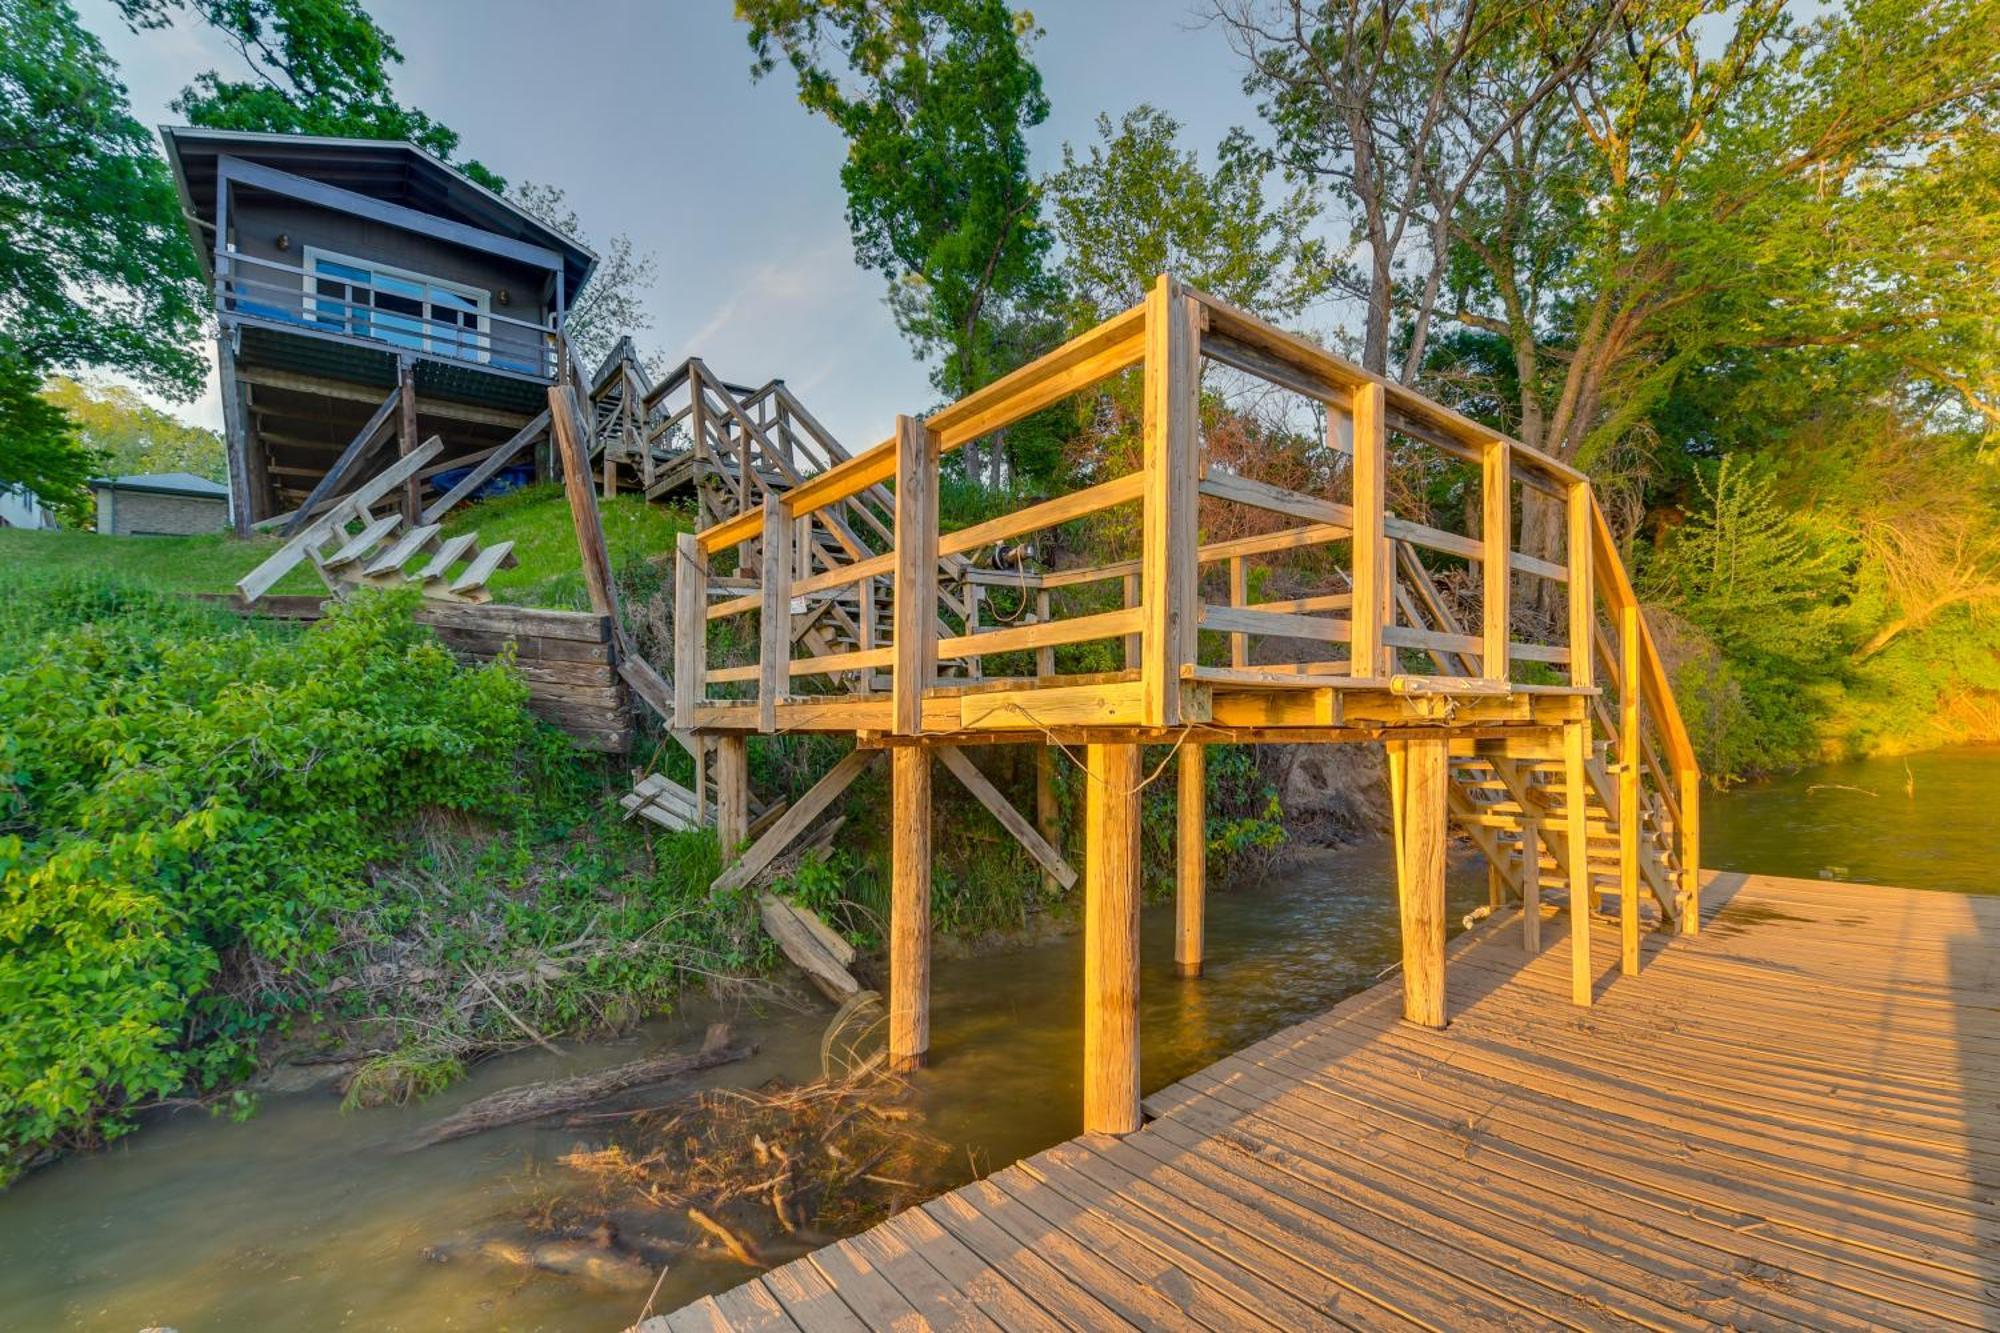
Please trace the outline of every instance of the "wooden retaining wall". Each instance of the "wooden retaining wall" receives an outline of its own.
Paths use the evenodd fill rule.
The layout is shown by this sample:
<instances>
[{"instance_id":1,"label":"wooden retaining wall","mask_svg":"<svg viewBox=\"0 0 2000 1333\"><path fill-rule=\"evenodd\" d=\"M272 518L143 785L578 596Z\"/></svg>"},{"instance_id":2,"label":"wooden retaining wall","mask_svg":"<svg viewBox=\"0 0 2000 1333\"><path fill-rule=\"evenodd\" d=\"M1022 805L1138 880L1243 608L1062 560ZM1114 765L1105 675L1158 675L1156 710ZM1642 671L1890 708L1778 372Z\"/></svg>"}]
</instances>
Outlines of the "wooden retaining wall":
<instances>
[{"instance_id":1,"label":"wooden retaining wall","mask_svg":"<svg viewBox=\"0 0 2000 1333\"><path fill-rule=\"evenodd\" d=\"M632 698L613 664L610 619L588 612L565 612L500 605L431 602L418 609L414 619L433 628L460 660L476 664L493 660L511 643L516 651L516 669L529 689L529 710L571 736L581 748L610 753L628 752L635 736ZM321 618L326 597L320 595L268 595L247 606L235 597L197 594L200 599L225 604L241 614L310 622Z\"/></svg>"},{"instance_id":2,"label":"wooden retaining wall","mask_svg":"<svg viewBox=\"0 0 2000 1333\"><path fill-rule=\"evenodd\" d=\"M492 604L468 605L429 602L416 613L417 621L431 626L454 653L467 662L488 662L514 646L515 667L530 690L529 709L570 735L580 747L610 753L625 753L635 739L631 695L613 665L612 626L608 617L586 612L562 612Z\"/></svg>"}]
</instances>

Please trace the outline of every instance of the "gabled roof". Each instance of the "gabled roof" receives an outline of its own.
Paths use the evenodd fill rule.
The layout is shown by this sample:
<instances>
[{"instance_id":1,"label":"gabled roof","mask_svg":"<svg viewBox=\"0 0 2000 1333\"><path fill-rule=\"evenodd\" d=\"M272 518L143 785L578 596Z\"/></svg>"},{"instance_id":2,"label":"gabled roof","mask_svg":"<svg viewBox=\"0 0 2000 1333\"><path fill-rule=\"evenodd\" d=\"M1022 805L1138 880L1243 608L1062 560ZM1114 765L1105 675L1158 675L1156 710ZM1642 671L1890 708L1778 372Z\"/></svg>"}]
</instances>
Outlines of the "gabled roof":
<instances>
[{"instance_id":1,"label":"gabled roof","mask_svg":"<svg viewBox=\"0 0 2000 1333\"><path fill-rule=\"evenodd\" d=\"M198 255L207 269L213 247L218 159L227 155L550 250L560 255L569 299L573 302L596 264L596 256L588 249L414 144L404 141L356 139L166 126L160 129Z\"/></svg>"},{"instance_id":2,"label":"gabled roof","mask_svg":"<svg viewBox=\"0 0 2000 1333\"><path fill-rule=\"evenodd\" d=\"M90 483L91 487L159 494L225 499L230 495L227 486L182 470L155 474L131 474L122 476L93 478Z\"/></svg>"}]
</instances>

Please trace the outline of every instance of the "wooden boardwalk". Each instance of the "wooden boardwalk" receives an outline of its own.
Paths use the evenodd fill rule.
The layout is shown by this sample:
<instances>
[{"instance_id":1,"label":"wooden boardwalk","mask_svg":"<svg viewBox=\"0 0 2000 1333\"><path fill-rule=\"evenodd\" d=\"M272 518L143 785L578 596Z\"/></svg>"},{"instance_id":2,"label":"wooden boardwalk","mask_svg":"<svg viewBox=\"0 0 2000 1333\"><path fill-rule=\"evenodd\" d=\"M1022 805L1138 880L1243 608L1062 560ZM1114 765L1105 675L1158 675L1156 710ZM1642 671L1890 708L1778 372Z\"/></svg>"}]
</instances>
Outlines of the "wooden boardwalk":
<instances>
[{"instance_id":1,"label":"wooden boardwalk","mask_svg":"<svg viewBox=\"0 0 2000 1333\"><path fill-rule=\"evenodd\" d=\"M1391 980L1152 1095L1141 1132L1075 1139L650 1325L676 1330L895 1327L1807 1327L1818 1329L2000 1327L2000 899L1711 872L1698 937L1648 936L1640 976L1616 981L1617 932L1596 930L1597 1005L1574 1008L1562 919L1544 922L1544 951L1529 958L1512 910L1460 938L1450 951L1450 1027L1439 1032L1399 1020L1400 987Z\"/></svg>"}]
</instances>

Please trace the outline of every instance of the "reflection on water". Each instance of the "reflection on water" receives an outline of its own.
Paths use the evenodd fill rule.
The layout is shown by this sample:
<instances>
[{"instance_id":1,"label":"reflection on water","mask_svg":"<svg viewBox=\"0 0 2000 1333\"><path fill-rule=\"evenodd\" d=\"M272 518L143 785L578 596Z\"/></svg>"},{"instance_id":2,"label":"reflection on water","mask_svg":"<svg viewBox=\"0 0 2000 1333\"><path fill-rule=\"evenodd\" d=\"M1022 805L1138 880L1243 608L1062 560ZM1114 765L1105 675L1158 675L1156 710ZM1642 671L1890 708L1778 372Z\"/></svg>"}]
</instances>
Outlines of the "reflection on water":
<instances>
[{"instance_id":1,"label":"reflection on water","mask_svg":"<svg viewBox=\"0 0 2000 1333\"><path fill-rule=\"evenodd\" d=\"M644 1293L605 1290L556 1274L425 1259L426 1247L506 1226L564 1174L551 1162L580 1139L559 1126L505 1130L400 1156L392 1149L418 1125L498 1087L631 1059L645 1046L695 1044L714 1011L697 1006L629 1041L586 1049L568 1062L534 1051L490 1063L450 1094L414 1110L341 1114L331 1094L268 1098L256 1117L241 1126L188 1113L152 1124L108 1151L33 1174L0 1199L0 1328L122 1330L169 1324L185 1333L277 1329L617 1330L634 1317ZM1394 888L1383 845L1305 856L1258 887L1211 895L1208 975L1194 983L1173 976L1171 907L1145 913L1142 985L1145 1087L1159 1087L1369 984L1396 959ZM1080 1121L1080 953L1076 937L1022 951L935 964L932 1067L918 1078L931 1129L964 1149L964 1174L999 1166L1074 1134ZM823 1013L777 1013L729 1015L761 1049L753 1062L713 1071L709 1082L754 1084L776 1075L801 1080L817 1076ZM656 1304L662 1310L741 1280L746 1271L722 1259L686 1258L673 1268ZM1452 870L1453 921L1483 898L1483 871L1463 859Z\"/></svg>"},{"instance_id":2,"label":"reflection on water","mask_svg":"<svg viewBox=\"0 0 2000 1333\"><path fill-rule=\"evenodd\" d=\"M1703 862L1713 868L1983 894L2000 892L1994 854L2000 849L2000 811L1995 811L1994 784L2000 773L2000 747L1979 746L1825 766L1742 787L1704 802Z\"/></svg>"},{"instance_id":3,"label":"reflection on water","mask_svg":"<svg viewBox=\"0 0 2000 1333\"><path fill-rule=\"evenodd\" d=\"M426 1247L507 1226L565 1174L551 1163L580 1137L558 1127L509 1129L400 1156L391 1150L417 1126L495 1088L629 1060L645 1048L694 1045L715 1012L700 1005L627 1041L583 1049L565 1061L532 1051L490 1063L449 1095L417 1109L341 1115L330 1094L272 1098L242 1126L189 1114L160 1120L108 1151L36 1173L0 1198L0 1328L134 1331L152 1324L196 1331L354 1329L613 1330L629 1322L643 1297L548 1273L424 1259ZM1304 857L1259 887L1212 895L1208 975L1192 984L1173 977L1171 908L1152 909L1143 919L1144 1086L1157 1088L1371 983L1396 957L1395 909L1385 845ZM2000 749L1981 749L1876 761L1826 768L1710 798L1704 805L1708 865L1989 893L1996 826L1988 796ZM1025 951L936 963L933 1066L918 1078L933 1130L965 1150L965 1171L991 1169L1071 1135L1080 1121L1080 952L1074 938ZM711 1083L814 1078L824 1012L727 1014L761 1050L753 1061L712 1072ZM720 1259L690 1258L675 1265L658 1299L661 1310L740 1280L746 1271ZM1484 897L1478 860L1461 858L1452 865L1451 920Z\"/></svg>"}]
</instances>

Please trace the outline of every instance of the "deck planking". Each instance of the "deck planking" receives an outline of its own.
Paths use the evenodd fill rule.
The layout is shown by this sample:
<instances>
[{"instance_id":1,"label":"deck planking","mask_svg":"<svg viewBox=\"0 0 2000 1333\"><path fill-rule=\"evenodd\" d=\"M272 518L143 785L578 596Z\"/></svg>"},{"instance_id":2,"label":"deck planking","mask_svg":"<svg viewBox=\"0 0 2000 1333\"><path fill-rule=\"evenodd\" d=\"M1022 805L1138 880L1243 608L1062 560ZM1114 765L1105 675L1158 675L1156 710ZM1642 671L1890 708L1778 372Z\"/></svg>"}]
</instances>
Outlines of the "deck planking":
<instances>
[{"instance_id":1,"label":"deck planking","mask_svg":"<svg viewBox=\"0 0 2000 1333\"><path fill-rule=\"evenodd\" d=\"M1078 1137L654 1323L668 1329L1057 1328L1989 1328L2000 1326L2000 898L1709 872L1698 937L1647 936L1639 976L1619 978L1617 931L1592 931L1596 1004L1573 1007L1565 921L1546 918L1538 956L1522 951L1519 913L1504 911L1453 942L1448 969L1451 1026L1435 1031L1403 1022L1394 978L1150 1095L1139 1133Z\"/></svg>"}]
</instances>

